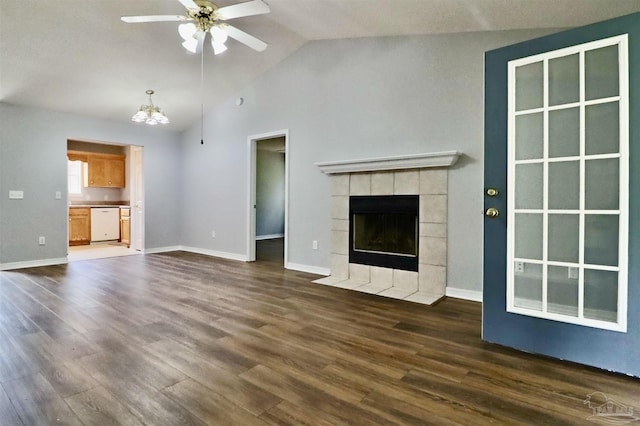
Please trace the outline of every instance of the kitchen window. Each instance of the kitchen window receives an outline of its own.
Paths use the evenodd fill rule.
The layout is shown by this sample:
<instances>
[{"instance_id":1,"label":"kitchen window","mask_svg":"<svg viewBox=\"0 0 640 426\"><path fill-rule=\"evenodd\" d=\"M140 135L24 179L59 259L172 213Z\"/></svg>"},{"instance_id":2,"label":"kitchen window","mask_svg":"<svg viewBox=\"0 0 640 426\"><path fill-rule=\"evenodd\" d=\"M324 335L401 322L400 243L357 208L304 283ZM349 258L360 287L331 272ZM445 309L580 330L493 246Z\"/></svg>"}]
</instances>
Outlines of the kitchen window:
<instances>
[{"instance_id":1,"label":"kitchen window","mask_svg":"<svg viewBox=\"0 0 640 426\"><path fill-rule=\"evenodd\" d=\"M82 190L83 164L81 161L68 161L68 194L82 194Z\"/></svg>"}]
</instances>

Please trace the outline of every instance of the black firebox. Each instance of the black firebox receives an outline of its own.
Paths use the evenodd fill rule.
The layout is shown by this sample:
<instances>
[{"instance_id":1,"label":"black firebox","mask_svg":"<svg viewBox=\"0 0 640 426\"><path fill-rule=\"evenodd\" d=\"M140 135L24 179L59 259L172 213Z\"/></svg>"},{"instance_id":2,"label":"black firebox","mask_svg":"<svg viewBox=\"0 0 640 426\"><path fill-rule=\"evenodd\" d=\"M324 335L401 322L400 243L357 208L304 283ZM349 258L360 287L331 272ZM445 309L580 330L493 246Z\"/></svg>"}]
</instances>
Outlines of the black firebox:
<instances>
[{"instance_id":1,"label":"black firebox","mask_svg":"<svg viewBox=\"0 0 640 426\"><path fill-rule=\"evenodd\" d=\"M353 263L412 271L418 271L418 260L419 224L418 220L419 204L419 195L399 195L397 196L351 196L349 210L349 262Z\"/></svg>"}]
</instances>

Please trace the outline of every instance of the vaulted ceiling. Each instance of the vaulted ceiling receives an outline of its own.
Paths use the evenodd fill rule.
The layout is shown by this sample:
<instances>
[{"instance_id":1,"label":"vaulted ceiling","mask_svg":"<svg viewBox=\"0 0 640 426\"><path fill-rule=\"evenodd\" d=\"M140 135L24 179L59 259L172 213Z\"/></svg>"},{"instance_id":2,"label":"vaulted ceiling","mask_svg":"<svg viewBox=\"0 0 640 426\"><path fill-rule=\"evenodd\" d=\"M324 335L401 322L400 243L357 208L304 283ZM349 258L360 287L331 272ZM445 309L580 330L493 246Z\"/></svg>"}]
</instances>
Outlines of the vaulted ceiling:
<instances>
[{"instance_id":1,"label":"vaulted ceiling","mask_svg":"<svg viewBox=\"0 0 640 426\"><path fill-rule=\"evenodd\" d=\"M200 55L187 55L181 44L176 22L125 24L119 18L126 15L184 14L184 7L176 0L0 0L0 101L81 114L126 122L141 103L147 103L146 89L155 89L154 103L163 108L172 121L168 128L179 131L198 120L202 96L207 107L229 99L258 76L271 68L311 40L523 29L568 28L640 11L640 0L267 0L271 8L271 14L235 19L233 25L267 42L269 46L265 52L256 52L233 40L227 43L229 50L215 57L209 48L205 50L205 74L204 93L200 89ZM242 0L217 0L216 4L222 7L237 3Z\"/></svg>"}]
</instances>

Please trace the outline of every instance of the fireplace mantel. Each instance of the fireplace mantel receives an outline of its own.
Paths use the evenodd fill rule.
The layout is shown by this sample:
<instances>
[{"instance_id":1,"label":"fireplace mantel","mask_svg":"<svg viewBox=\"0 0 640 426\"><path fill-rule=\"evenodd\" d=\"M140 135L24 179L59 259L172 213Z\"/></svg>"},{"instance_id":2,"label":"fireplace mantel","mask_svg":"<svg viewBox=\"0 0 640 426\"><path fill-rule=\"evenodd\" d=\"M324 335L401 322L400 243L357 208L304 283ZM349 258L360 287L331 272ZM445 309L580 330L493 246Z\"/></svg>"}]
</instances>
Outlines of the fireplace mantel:
<instances>
[{"instance_id":1,"label":"fireplace mantel","mask_svg":"<svg viewBox=\"0 0 640 426\"><path fill-rule=\"evenodd\" d=\"M332 174L362 172L409 169L436 167L449 167L455 164L461 154L456 151L448 151L444 152L427 153L364 159L323 162L314 163L324 174Z\"/></svg>"}]
</instances>

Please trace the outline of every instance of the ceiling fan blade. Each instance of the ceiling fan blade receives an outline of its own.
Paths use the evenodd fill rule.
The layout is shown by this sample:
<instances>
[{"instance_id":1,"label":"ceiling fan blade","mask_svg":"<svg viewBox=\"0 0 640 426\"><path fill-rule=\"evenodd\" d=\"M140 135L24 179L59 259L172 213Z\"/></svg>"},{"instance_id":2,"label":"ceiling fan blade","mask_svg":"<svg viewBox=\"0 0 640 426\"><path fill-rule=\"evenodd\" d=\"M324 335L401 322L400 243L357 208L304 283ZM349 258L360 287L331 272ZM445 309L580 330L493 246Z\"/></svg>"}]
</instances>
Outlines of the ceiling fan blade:
<instances>
[{"instance_id":1,"label":"ceiling fan blade","mask_svg":"<svg viewBox=\"0 0 640 426\"><path fill-rule=\"evenodd\" d=\"M241 17L250 16L268 13L270 12L269 6L262 0L255 0L220 8L216 10L216 16L221 20L227 20Z\"/></svg>"},{"instance_id":2,"label":"ceiling fan blade","mask_svg":"<svg viewBox=\"0 0 640 426\"><path fill-rule=\"evenodd\" d=\"M199 6L192 0L178 0L185 8L190 9L199 9Z\"/></svg>"},{"instance_id":3,"label":"ceiling fan blade","mask_svg":"<svg viewBox=\"0 0 640 426\"><path fill-rule=\"evenodd\" d=\"M140 23L153 22L176 21L186 21L191 19L181 15L150 15L148 16L127 16L121 17L121 21L128 23Z\"/></svg>"},{"instance_id":4,"label":"ceiling fan blade","mask_svg":"<svg viewBox=\"0 0 640 426\"><path fill-rule=\"evenodd\" d=\"M257 51L264 51L268 45L263 41L239 29L228 24L223 24L219 26L228 34L228 36L240 42Z\"/></svg>"}]
</instances>

